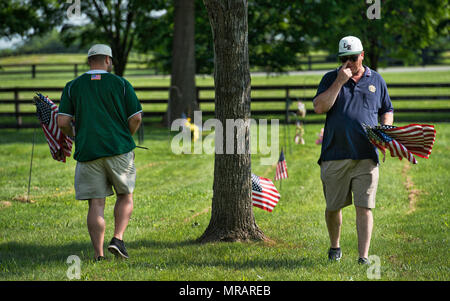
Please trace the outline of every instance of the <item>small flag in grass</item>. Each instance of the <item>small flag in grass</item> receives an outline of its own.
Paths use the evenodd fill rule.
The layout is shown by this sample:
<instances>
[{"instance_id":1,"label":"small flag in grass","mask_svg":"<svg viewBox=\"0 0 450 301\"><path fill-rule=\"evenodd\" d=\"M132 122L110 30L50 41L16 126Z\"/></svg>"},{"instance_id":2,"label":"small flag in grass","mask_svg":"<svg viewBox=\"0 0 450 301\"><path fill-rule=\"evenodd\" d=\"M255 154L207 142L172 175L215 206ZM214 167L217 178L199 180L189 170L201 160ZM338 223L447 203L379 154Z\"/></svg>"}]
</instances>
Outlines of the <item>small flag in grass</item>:
<instances>
[{"instance_id":1,"label":"small flag in grass","mask_svg":"<svg viewBox=\"0 0 450 301\"><path fill-rule=\"evenodd\" d=\"M273 208L277 205L279 198L280 200L280 195L272 181L269 179L260 177L252 174L252 202L253 206L260 208L269 212L272 212Z\"/></svg>"},{"instance_id":2,"label":"small flag in grass","mask_svg":"<svg viewBox=\"0 0 450 301\"><path fill-rule=\"evenodd\" d=\"M274 179L275 181L283 179L288 177L287 167L285 157L282 149L280 155L280 156L277 164L275 177Z\"/></svg>"}]
</instances>

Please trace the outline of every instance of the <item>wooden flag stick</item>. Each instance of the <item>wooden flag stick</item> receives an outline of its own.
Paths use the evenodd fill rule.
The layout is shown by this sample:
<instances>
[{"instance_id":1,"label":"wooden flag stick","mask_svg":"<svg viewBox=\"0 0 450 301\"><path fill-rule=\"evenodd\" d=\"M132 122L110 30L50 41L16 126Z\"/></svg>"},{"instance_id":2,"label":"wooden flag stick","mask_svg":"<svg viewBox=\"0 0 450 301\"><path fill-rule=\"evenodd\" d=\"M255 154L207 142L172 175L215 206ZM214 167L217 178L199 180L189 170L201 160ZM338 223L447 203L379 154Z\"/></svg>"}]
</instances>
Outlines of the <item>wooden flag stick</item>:
<instances>
[{"instance_id":1,"label":"wooden flag stick","mask_svg":"<svg viewBox=\"0 0 450 301\"><path fill-rule=\"evenodd\" d=\"M31 202L30 201L29 197L30 193L31 180L32 170L33 157L34 151L35 139L36 133L36 129L35 127L33 133L32 148L30 164L29 177L28 183L27 198L27 202Z\"/></svg>"}]
</instances>

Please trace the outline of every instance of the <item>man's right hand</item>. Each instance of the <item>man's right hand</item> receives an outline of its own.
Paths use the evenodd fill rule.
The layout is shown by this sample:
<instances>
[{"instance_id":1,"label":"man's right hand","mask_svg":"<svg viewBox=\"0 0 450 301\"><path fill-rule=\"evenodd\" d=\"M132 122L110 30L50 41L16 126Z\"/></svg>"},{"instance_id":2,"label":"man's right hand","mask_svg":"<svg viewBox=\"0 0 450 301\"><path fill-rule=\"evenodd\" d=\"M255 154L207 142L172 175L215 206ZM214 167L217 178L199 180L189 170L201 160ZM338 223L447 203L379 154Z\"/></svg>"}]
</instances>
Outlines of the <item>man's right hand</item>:
<instances>
[{"instance_id":1,"label":"man's right hand","mask_svg":"<svg viewBox=\"0 0 450 301\"><path fill-rule=\"evenodd\" d=\"M348 60L342 66L342 67L338 72L337 78L329 88L314 98L313 103L314 107L314 111L319 114L328 112L335 102L343 85L352 77L352 73L350 68L347 68Z\"/></svg>"},{"instance_id":2,"label":"man's right hand","mask_svg":"<svg viewBox=\"0 0 450 301\"><path fill-rule=\"evenodd\" d=\"M350 68L347 68L348 60L342 65L342 67L338 73L337 80L339 84L344 85L352 76L352 72Z\"/></svg>"}]
</instances>

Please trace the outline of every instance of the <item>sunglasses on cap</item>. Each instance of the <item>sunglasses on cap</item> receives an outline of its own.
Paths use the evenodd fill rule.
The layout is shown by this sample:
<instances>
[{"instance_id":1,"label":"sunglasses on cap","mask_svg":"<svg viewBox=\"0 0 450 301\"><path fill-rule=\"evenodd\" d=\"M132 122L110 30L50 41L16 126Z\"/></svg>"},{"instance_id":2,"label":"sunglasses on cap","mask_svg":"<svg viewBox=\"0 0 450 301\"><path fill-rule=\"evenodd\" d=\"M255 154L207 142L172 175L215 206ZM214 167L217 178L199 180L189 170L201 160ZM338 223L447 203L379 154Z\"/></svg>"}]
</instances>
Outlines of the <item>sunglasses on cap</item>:
<instances>
[{"instance_id":1,"label":"sunglasses on cap","mask_svg":"<svg viewBox=\"0 0 450 301\"><path fill-rule=\"evenodd\" d=\"M351 62L356 62L358 59L359 55L353 55L349 56L344 56L340 57L340 61L343 63L344 63L348 60L353 61Z\"/></svg>"}]
</instances>

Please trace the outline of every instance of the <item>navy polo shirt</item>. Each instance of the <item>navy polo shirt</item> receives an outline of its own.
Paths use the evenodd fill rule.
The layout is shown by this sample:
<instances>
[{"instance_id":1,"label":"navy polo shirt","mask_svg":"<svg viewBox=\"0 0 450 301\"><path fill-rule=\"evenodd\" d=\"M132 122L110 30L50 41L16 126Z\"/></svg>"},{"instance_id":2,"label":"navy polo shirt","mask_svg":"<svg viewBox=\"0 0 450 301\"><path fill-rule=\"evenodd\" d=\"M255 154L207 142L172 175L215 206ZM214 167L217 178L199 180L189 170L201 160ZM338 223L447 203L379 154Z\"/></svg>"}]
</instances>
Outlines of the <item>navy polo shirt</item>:
<instances>
[{"instance_id":1,"label":"navy polo shirt","mask_svg":"<svg viewBox=\"0 0 450 301\"><path fill-rule=\"evenodd\" d=\"M326 118L321 153L318 163L322 161L349 159L357 160L366 159L373 159L374 163L379 163L378 154L375 146L370 143L367 137L363 124L374 126L378 124L378 117L388 112L393 112L393 108L384 79L375 71L365 66L365 70L364 74L357 84L351 79L343 85L334 104L327 113ZM340 68L325 74L319 85L316 96L327 90L336 79Z\"/></svg>"}]
</instances>

